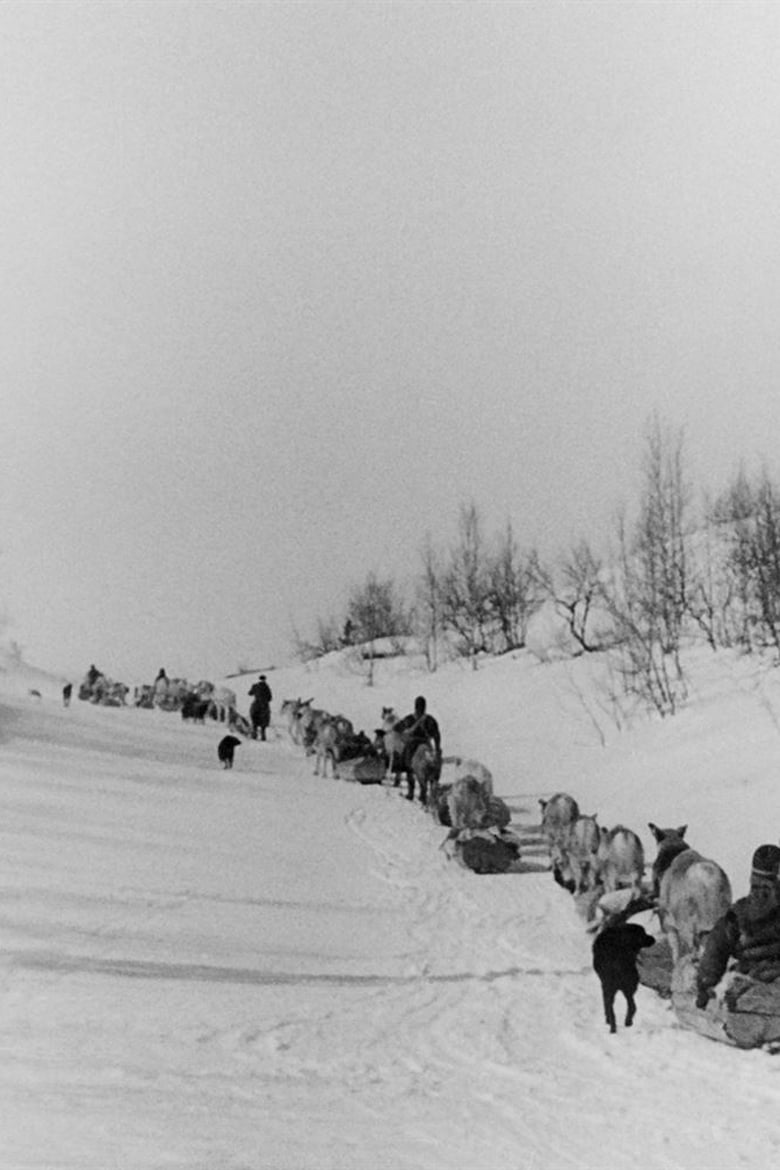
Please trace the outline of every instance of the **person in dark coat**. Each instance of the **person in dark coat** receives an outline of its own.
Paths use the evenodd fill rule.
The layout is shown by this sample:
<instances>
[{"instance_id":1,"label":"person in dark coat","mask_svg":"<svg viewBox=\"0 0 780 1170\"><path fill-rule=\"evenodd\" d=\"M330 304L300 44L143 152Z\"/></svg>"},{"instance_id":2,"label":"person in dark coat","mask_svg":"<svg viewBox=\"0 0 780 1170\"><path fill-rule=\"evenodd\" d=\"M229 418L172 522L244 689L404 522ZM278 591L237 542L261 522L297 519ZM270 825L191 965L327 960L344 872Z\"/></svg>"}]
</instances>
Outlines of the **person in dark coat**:
<instances>
[{"instance_id":1,"label":"person in dark coat","mask_svg":"<svg viewBox=\"0 0 780 1170\"><path fill-rule=\"evenodd\" d=\"M752 859L749 894L735 902L716 924L707 938L697 971L697 1007L704 1008L731 960L735 959L735 971L763 983L772 982L780 976L780 846L766 844L757 848Z\"/></svg>"},{"instance_id":2,"label":"person in dark coat","mask_svg":"<svg viewBox=\"0 0 780 1170\"><path fill-rule=\"evenodd\" d=\"M64 707L69 707L71 700L73 684L69 682L63 686L62 695Z\"/></svg>"},{"instance_id":3,"label":"person in dark coat","mask_svg":"<svg viewBox=\"0 0 780 1170\"><path fill-rule=\"evenodd\" d=\"M102 672L98 670L93 662L89 668L84 679L79 688L78 694L79 700L98 701L96 697L96 689L98 684L104 677Z\"/></svg>"},{"instance_id":4,"label":"person in dark coat","mask_svg":"<svg viewBox=\"0 0 780 1170\"><path fill-rule=\"evenodd\" d=\"M415 699L414 712L400 720L395 726L394 730L402 734L405 740L401 771L406 774L408 785L408 799L413 800L414 782L412 767L412 761L416 751L422 746L427 745L433 750L438 761L441 761L441 735L437 720L427 712L427 705L424 696L419 696Z\"/></svg>"},{"instance_id":5,"label":"person in dark coat","mask_svg":"<svg viewBox=\"0 0 780 1170\"><path fill-rule=\"evenodd\" d=\"M259 729L261 741L266 741L266 730L270 722L270 706L273 696L270 688L267 683L265 674L261 674L258 680L250 689L248 693L252 700L249 713L252 727L252 738L257 739Z\"/></svg>"},{"instance_id":6,"label":"person in dark coat","mask_svg":"<svg viewBox=\"0 0 780 1170\"><path fill-rule=\"evenodd\" d=\"M438 723L434 717L428 713L426 701L423 696L419 696L415 699L414 712L400 720L395 726L395 730L405 734L407 745L407 755L410 759L417 747L423 744L429 744L440 756L441 752L441 737Z\"/></svg>"}]
</instances>

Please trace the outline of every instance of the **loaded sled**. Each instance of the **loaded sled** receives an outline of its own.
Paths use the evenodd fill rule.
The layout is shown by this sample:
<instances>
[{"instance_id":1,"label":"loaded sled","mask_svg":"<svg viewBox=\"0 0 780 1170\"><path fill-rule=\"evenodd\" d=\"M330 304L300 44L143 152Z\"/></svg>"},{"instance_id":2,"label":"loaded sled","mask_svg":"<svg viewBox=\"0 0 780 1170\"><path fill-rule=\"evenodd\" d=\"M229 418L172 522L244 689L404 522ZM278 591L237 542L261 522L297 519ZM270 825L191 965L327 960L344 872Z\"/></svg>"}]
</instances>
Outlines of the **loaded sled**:
<instances>
[{"instance_id":1,"label":"loaded sled","mask_svg":"<svg viewBox=\"0 0 780 1170\"><path fill-rule=\"evenodd\" d=\"M780 979L763 982L732 970L726 973L704 1009L696 1006L696 967L690 956L683 956L673 970L670 952L665 940L660 940L646 958L642 957L639 964L640 981L669 997L678 1022L683 1026L709 1038L743 1049L764 1047L780 1051Z\"/></svg>"},{"instance_id":2,"label":"loaded sled","mask_svg":"<svg viewBox=\"0 0 780 1170\"><path fill-rule=\"evenodd\" d=\"M518 872L517 866L520 860L520 841L516 834L499 827L494 826L484 829L452 829L443 843L442 847L447 854L466 868L480 874Z\"/></svg>"},{"instance_id":3,"label":"loaded sled","mask_svg":"<svg viewBox=\"0 0 780 1170\"><path fill-rule=\"evenodd\" d=\"M376 756L368 755L346 760L339 761L339 778L343 780L352 781L364 784L381 784L384 778L386 769L385 761Z\"/></svg>"},{"instance_id":4,"label":"loaded sled","mask_svg":"<svg viewBox=\"0 0 780 1170\"><path fill-rule=\"evenodd\" d=\"M710 1039L743 1049L766 1047L772 1051L780 1051L780 978L765 982L733 970L727 971L704 1009L696 1006L696 964L690 955L682 956L674 968L668 941L661 936L652 948L641 953L637 965L640 982L671 1002L672 1009L680 1025ZM636 914L652 908L652 901L646 897L627 900L620 907L619 894L607 896L615 901L607 909L603 925L624 921Z\"/></svg>"}]
</instances>

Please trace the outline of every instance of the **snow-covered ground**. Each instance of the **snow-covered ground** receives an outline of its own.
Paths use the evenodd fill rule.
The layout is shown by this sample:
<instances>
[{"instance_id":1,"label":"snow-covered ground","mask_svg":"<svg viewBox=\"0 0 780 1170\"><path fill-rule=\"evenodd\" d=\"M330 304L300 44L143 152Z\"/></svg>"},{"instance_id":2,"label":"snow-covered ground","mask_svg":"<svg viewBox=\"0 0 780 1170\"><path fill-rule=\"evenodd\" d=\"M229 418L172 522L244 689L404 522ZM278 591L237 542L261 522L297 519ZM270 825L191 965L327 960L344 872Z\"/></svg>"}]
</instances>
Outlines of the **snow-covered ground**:
<instances>
[{"instance_id":1,"label":"snow-covered ground","mask_svg":"<svg viewBox=\"0 0 780 1170\"><path fill-rule=\"evenodd\" d=\"M641 987L635 1028L608 1034L587 936L571 900L545 872L478 877L447 861L439 847L446 832L392 789L314 778L310 761L289 743L277 714L283 697L309 697L371 731L384 704L406 712L421 692L443 727L445 753L474 756L490 766L519 826L538 822L538 798L565 789L605 824L626 823L654 854L646 822L688 826L690 842L725 865L737 895L745 892L752 848L780 836L780 673L761 660L699 651L689 659L690 698L683 712L667 721L618 716L601 663L594 660L541 664L526 653L483 663L478 672L454 663L429 676L407 661L379 663L373 688L342 658L270 673L276 721L268 744L243 743L231 773L218 769L215 748L220 729L184 725L177 714L60 704L60 680L9 662L0 672L0 1167L4 1170L151 1168L286 1170L554 1170L769 1167L780 1159L780 1058L730 1049L680 1029L666 1003ZM231 680L246 711L251 676Z\"/></svg>"}]
</instances>

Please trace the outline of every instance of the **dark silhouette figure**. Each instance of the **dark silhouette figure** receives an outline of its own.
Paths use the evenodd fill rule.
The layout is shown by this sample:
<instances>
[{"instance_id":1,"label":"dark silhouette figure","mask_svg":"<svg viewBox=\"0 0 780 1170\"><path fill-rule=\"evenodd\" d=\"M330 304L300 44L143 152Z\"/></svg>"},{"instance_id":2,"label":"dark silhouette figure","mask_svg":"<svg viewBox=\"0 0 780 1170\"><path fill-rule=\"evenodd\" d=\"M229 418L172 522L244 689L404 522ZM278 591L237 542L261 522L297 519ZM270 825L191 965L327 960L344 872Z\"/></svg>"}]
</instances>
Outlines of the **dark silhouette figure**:
<instances>
[{"instance_id":1,"label":"dark silhouette figure","mask_svg":"<svg viewBox=\"0 0 780 1170\"><path fill-rule=\"evenodd\" d=\"M250 689L248 693L253 700L249 711L252 728L252 738L257 740L259 731L261 740L266 742L266 730L270 722L270 706L273 696L270 688L267 683L265 674L261 674L258 680Z\"/></svg>"},{"instance_id":2,"label":"dark silhouette figure","mask_svg":"<svg viewBox=\"0 0 780 1170\"><path fill-rule=\"evenodd\" d=\"M395 786L399 785L401 772L406 774L408 787L407 799L414 800L415 775L411 764L419 747L428 746L440 767L441 755L441 735L437 720L427 712L425 697L419 696L415 699L414 712L397 722L393 730L403 735L405 743L400 771L396 773Z\"/></svg>"},{"instance_id":3,"label":"dark silhouette figure","mask_svg":"<svg viewBox=\"0 0 780 1170\"><path fill-rule=\"evenodd\" d=\"M62 691L63 705L65 708L69 707L72 695L73 685L72 683L66 683Z\"/></svg>"}]
</instances>

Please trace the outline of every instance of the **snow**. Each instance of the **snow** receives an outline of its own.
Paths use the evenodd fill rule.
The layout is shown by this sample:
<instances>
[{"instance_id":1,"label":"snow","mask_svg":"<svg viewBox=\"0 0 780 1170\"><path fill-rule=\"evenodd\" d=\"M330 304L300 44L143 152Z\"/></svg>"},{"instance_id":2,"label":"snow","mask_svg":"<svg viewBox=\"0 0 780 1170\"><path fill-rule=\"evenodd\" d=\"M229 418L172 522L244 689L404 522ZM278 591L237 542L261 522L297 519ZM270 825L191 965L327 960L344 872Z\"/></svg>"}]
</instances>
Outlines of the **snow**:
<instances>
[{"instance_id":1,"label":"snow","mask_svg":"<svg viewBox=\"0 0 780 1170\"><path fill-rule=\"evenodd\" d=\"M283 697L308 697L371 732L386 704L406 713L421 692L442 725L445 754L475 757L489 766L518 826L536 824L539 797L566 790L604 823L635 828L653 857L648 823L689 825L689 841L725 866L737 896L745 892L752 848L780 834L780 675L766 660L698 650L688 655L689 698L676 718L663 720L619 710L604 663L596 658L544 662L526 653L425 673L415 660L379 660L373 687L344 655L269 673L275 718L269 743L242 743L232 773L216 765L217 725L186 726L176 714L60 703L61 680L9 659L0 660L0 1048L0 1165L4 1170L186 1167L190 1170L483 1170L610 1167L614 1170L768 1167L780 1157L780 1060L761 1051L736 1051L681 1029L666 1002L640 987L635 1027L609 1035L590 961L590 942L571 899L546 872L477 877L447 860L440 847L446 832L394 789L314 778L311 761L289 742L277 712ZM230 680L245 711L253 675Z\"/></svg>"}]
</instances>

